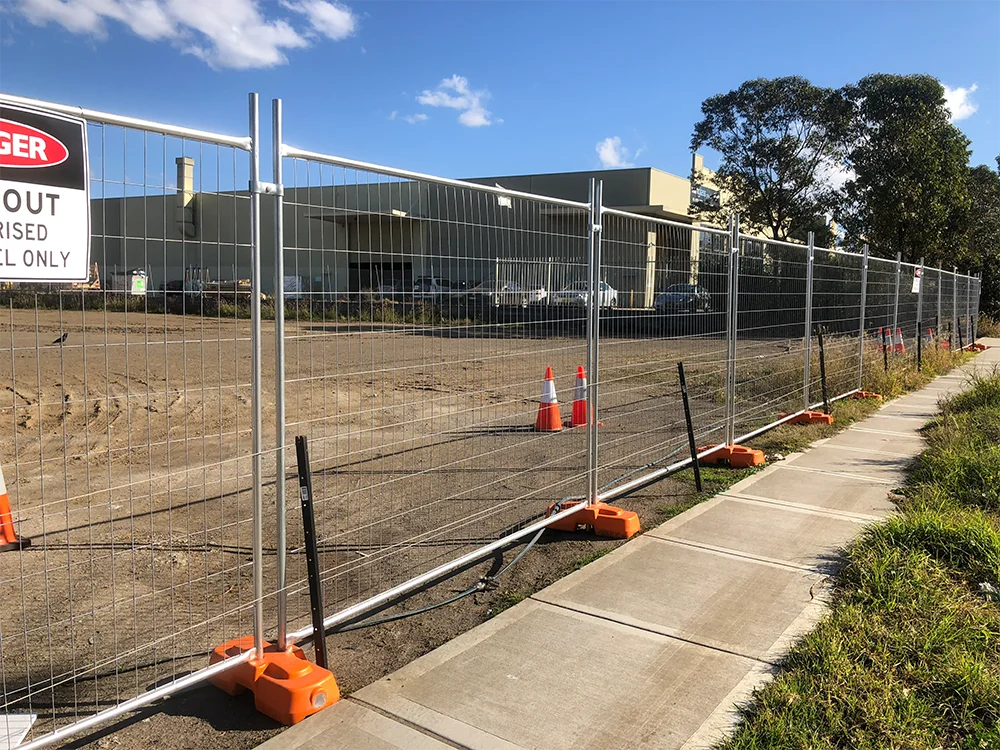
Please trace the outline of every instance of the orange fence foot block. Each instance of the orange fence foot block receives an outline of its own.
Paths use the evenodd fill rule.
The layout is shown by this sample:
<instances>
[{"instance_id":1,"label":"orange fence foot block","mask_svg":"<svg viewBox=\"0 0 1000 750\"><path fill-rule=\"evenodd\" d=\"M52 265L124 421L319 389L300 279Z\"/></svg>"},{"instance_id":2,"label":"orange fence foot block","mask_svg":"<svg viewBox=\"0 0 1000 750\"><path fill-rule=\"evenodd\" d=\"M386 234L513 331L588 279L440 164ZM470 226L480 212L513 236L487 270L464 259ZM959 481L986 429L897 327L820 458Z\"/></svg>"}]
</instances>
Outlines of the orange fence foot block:
<instances>
[{"instance_id":1,"label":"orange fence foot block","mask_svg":"<svg viewBox=\"0 0 1000 750\"><path fill-rule=\"evenodd\" d=\"M805 411L787 422L787 424L833 424L834 420L833 416L822 412L814 411ZM781 414L780 419L789 415L787 414Z\"/></svg>"},{"instance_id":2,"label":"orange fence foot block","mask_svg":"<svg viewBox=\"0 0 1000 750\"><path fill-rule=\"evenodd\" d=\"M863 400L870 399L879 401L883 401L883 395L874 392L862 391L857 391L849 397L855 400Z\"/></svg>"},{"instance_id":3,"label":"orange fence foot block","mask_svg":"<svg viewBox=\"0 0 1000 750\"><path fill-rule=\"evenodd\" d=\"M602 503L595 503L572 515L551 524L549 528L571 532L582 526L592 528L596 536L629 539L641 530L637 513ZM569 501L562 503L560 510L565 510L582 503L584 501ZM554 512L555 506L549 506L546 515L547 517Z\"/></svg>"},{"instance_id":4,"label":"orange fence foot block","mask_svg":"<svg viewBox=\"0 0 1000 750\"><path fill-rule=\"evenodd\" d=\"M727 445L721 447L698 461L703 464L715 464L723 462L734 468L745 468L762 465L766 462L763 451L739 445ZM699 453L706 451L710 446L697 448Z\"/></svg>"},{"instance_id":5,"label":"orange fence foot block","mask_svg":"<svg viewBox=\"0 0 1000 750\"><path fill-rule=\"evenodd\" d=\"M340 700L340 691L334 676L331 672L308 661L300 647L292 646L286 651L279 651L276 646L265 642L263 658L259 661L252 659L211 678L211 683L230 695L237 695L248 689L254 693L256 710L284 725L293 725ZM211 665L253 649L253 637L243 637L220 645L212 651L210 658Z\"/></svg>"},{"instance_id":6,"label":"orange fence foot block","mask_svg":"<svg viewBox=\"0 0 1000 750\"><path fill-rule=\"evenodd\" d=\"M970 348L974 351L980 352L985 351L990 348L986 345L981 343L973 343Z\"/></svg>"}]
</instances>

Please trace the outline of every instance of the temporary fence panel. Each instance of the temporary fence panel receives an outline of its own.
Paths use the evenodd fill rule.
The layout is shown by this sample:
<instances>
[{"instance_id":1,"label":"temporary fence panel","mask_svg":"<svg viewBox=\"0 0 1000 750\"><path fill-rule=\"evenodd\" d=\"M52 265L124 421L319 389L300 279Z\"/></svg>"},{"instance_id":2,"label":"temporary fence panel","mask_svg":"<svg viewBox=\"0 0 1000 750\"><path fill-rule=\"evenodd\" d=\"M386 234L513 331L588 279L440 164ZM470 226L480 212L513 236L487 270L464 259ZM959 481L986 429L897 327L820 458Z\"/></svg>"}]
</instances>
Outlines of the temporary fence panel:
<instances>
[{"instance_id":1,"label":"temporary fence panel","mask_svg":"<svg viewBox=\"0 0 1000 750\"><path fill-rule=\"evenodd\" d=\"M284 273L303 280L286 310L284 327L286 440L299 433L309 436L324 600L328 622L372 604L372 598L542 519L548 504L584 494L586 446L584 430L534 431L543 408L547 430L562 428L558 406L539 405L539 395L556 393L568 416L578 367L586 362L585 311L576 287L587 280L588 204L526 196L324 156L284 149ZM301 529L288 522L287 624L293 640L310 628ZM572 290L525 300L521 293L551 268ZM555 380L542 383L550 366Z\"/></svg>"},{"instance_id":2,"label":"temporary fence panel","mask_svg":"<svg viewBox=\"0 0 1000 750\"><path fill-rule=\"evenodd\" d=\"M917 273L920 269L919 264L901 263L899 298L896 328L900 330L906 351L915 351L918 332L919 312L919 285L915 283L919 278Z\"/></svg>"},{"instance_id":3,"label":"temporary fence panel","mask_svg":"<svg viewBox=\"0 0 1000 750\"><path fill-rule=\"evenodd\" d=\"M695 434L700 442L723 443L725 420L724 396L726 344L728 233L604 208L601 231L601 278L606 287L597 295L600 308L599 482L602 493L640 478L687 457L689 452L676 363L683 360L693 413Z\"/></svg>"},{"instance_id":4,"label":"temporary fence panel","mask_svg":"<svg viewBox=\"0 0 1000 750\"><path fill-rule=\"evenodd\" d=\"M813 342L811 352L809 395L811 402L818 402L822 395L821 373L825 369L828 397L842 394L858 387L857 376L860 366L858 340L860 326L863 255L816 248L815 253L813 278L812 309ZM820 367L820 349L818 335L821 331L823 335L824 368Z\"/></svg>"},{"instance_id":5,"label":"temporary fence panel","mask_svg":"<svg viewBox=\"0 0 1000 750\"><path fill-rule=\"evenodd\" d=\"M92 276L87 283L46 288L28 284L7 285L0 295L3 319L0 371L8 397L0 410L7 439L0 446L0 459L19 535L34 540L30 547L1 554L0 582L0 714L38 713L28 743L52 743L105 713L205 667L209 650L226 639L253 633L254 585L252 553L251 398L260 385L252 382L249 298L253 253L249 224L250 141L30 101L34 106L84 117L89 147Z\"/></svg>"},{"instance_id":6,"label":"temporary fence panel","mask_svg":"<svg viewBox=\"0 0 1000 750\"><path fill-rule=\"evenodd\" d=\"M801 245L741 235L737 271L734 404L735 414L735 436L744 434L773 421L782 413L795 412L803 407L804 366L811 340L806 328L812 329L807 302L811 275L808 248Z\"/></svg>"}]
</instances>

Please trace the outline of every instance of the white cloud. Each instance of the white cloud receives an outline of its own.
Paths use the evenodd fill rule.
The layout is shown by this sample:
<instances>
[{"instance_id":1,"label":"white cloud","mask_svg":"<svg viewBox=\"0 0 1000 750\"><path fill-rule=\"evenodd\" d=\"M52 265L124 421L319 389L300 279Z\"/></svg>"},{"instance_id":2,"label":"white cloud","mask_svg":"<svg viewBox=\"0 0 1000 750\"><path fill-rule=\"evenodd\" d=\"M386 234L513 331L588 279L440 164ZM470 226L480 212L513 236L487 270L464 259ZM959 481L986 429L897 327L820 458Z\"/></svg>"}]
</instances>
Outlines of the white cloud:
<instances>
[{"instance_id":1,"label":"white cloud","mask_svg":"<svg viewBox=\"0 0 1000 750\"><path fill-rule=\"evenodd\" d=\"M398 115L398 111L397 110L393 110L390 114L387 119L391 121L396 119Z\"/></svg>"},{"instance_id":2,"label":"white cloud","mask_svg":"<svg viewBox=\"0 0 1000 750\"><path fill-rule=\"evenodd\" d=\"M442 80L434 90L425 90L417 96L417 101L424 106L441 107L463 110L457 119L461 124L471 128L492 125L492 114L483 103L491 97L487 89L471 90L467 78L455 74L449 78Z\"/></svg>"},{"instance_id":3,"label":"white cloud","mask_svg":"<svg viewBox=\"0 0 1000 750\"><path fill-rule=\"evenodd\" d=\"M327 0L300 0L296 3L289 0L281 0L281 5L288 9L301 14L306 17L315 31L328 38L339 41L352 35L357 29L357 18L350 9L336 2L331 2Z\"/></svg>"},{"instance_id":4,"label":"white cloud","mask_svg":"<svg viewBox=\"0 0 1000 750\"><path fill-rule=\"evenodd\" d=\"M265 6L255 0L14 0L10 7L33 24L40 26L54 23L73 33L82 34L103 40L108 38L108 21L120 23L147 41L167 41L185 53L195 55L215 68L251 69L276 66L287 62L286 50L307 48L320 37L341 40L357 31L358 17L346 6L325 0L282 0L281 4L269 3ZM292 16L278 17L264 15L264 8L271 12L277 6L291 12ZM300 15L309 23L308 28L296 28Z\"/></svg>"},{"instance_id":5,"label":"white cloud","mask_svg":"<svg viewBox=\"0 0 1000 750\"><path fill-rule=\"evenodd\" d=\"M968 118L978 110L978 105L972 101L971 95L978 90L978 84L974 84L967 88L962 87L952 88L946 85L944 86L946 105L951 114L951 121L954 122Z\"/></svg>"},{"instance_id":6,"label":"white cloud","mask_svg":"<svg viewBox=\"0 0 1000 750\"><path fill-rule=\"evenodd\" d=\"M623 146L620 137L619 136L608 137L598 142L595 149L604 168L621 168L634 166L629 160L630 153L627 148Z\"/></svg>"},{"instance_id":7,"label":"white cloud","mask_svg":"<svg viewBox=\"0 0 1000 750\"><path fill-rule=\"evenodd\" d=\"M416 113L418 114L407 115L403 117L404 121L410 124L414 124L426 121L430 118L428 115L423 113Z\"/></svg>"}]
</instances>

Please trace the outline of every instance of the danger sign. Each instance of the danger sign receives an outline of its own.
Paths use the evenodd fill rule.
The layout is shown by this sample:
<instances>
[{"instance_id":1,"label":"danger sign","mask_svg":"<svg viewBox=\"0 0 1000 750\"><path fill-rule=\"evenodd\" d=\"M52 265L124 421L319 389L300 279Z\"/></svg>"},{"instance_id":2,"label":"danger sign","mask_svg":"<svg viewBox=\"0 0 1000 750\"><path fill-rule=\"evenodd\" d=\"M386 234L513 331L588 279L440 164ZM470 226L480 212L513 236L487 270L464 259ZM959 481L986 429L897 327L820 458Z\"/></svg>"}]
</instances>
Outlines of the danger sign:
<instances>
[{"instance_id":1,"label":"danger sign","mask_svg":"<svg viewBox=\"0 0 1000 750\"><path fill-rule=\"evenodd\" d=\"M90 223L88 168L85 124L83 120L25 107L0 103L0 281L44 282L86 281L89 275Z\"/></svg>"}]
</instances>

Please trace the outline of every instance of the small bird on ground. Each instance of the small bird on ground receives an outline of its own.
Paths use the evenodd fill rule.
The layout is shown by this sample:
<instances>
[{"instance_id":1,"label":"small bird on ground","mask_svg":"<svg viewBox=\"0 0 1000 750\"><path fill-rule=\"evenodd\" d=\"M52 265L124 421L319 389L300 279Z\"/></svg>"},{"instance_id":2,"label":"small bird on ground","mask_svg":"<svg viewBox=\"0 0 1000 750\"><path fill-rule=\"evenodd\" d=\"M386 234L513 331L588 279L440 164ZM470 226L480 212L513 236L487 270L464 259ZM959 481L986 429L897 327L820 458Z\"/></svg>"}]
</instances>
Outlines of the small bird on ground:
<instances>
[{"instance_id":1,"label":"small bird on ground","mask_svg":"<svg viewBox=\"0 0 1000 750\"><path fill-rule=\"evenodd\" d=\"M62 344L67 340L68 336L68 332L61 334L60 337L53 341L51 345Z\"/></svg>"}]
</instances>

